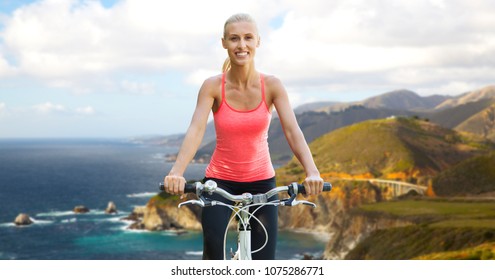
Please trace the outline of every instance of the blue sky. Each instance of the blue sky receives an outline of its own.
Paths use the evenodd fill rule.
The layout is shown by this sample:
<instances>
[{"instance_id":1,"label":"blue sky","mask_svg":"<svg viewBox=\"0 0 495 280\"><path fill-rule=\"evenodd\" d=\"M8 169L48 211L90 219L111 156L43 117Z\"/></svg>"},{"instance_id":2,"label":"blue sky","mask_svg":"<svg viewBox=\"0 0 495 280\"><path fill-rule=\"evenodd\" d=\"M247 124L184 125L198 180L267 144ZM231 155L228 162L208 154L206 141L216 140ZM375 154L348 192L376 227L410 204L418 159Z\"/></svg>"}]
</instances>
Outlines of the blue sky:
<instances>
[{"instance_id":1,"label":"blue sky","mask_svg":"<svg viewBox=\"0 0 495 280\"><path fill-rule=\"evenodd\" d=\"M425 96L435 94L455 95L492 84L495 65L495 2L488 0L468 0L446 1L440 0L396 1L318 0L299 1L295 0L249 1L215 0L205 1L183 0L171 5L159 0L38 0L20 1L0 0L0 138L31 137L127 137L143 135L183 133L186 129L195 106L196 95L203 80L218 73L226 55L220 42L224 20L235 12L248 12L256 18L262 39L255 63L260 71L278 76L284 83L294 106L316 101L355 101L392 90L406 88Z\"/></svg>"}]
</instances>

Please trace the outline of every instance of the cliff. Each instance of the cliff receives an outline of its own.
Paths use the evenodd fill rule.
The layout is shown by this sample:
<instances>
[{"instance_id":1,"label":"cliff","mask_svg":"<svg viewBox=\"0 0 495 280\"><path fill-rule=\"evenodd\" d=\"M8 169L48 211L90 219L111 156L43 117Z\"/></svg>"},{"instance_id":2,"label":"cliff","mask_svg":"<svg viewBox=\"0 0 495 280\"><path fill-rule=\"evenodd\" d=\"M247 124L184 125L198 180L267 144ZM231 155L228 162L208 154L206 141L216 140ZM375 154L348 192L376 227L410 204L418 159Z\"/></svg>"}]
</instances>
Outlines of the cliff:
<instances>
[{"instance_id":1,"label":"cliff","mask_svg":"<svg viewBox=\"0 0 495 280\"><path fill-rule=\"evenodd\" d=\"M201 208L192 206L185 206L179 209L178 205L180 201L178 197L170 195L164 192L162 192L149 200L146 206L140 208L142 219L139 219L129 228L134 229L141 229L153 231L162 230L171 230L180 231L189 229L190 230L201 230L201 225L200 221L201 213ZM187 199L193 199L192 194Z\"/></svg>"},{"instance_id":2,"label":"cliff","mask_svg":"<svg viewBox=\"0 0 495 280\"><path fill-rule=\"evenodd\" d=\"M340 218L341 222L338 227L334 227L335 234L331 238L326 247L323 256L324 259L345 259L349 252L351 252L359 244L377 230L408 226L413 223L404 219L399 219L391 217L376 215L371 215L353 214L345 213Z\"/></svg>"},{"instance_id":3,"label":"cliff","mask_svg":"<svg viewBox=\"0 0 495 280\"><path fill-rule=\"evenodd\" d=\"M382 215L354 213L354 209L364 204L370 204L388 200L392 198L381 190L367 182L339 181L333 181L334 187L330 193L324 193L316 197L309 197L308 200L316 203L318 208L302 207L281 207L279 210L279 225L281 229L310 232L329 235L329 240L322 258L327 259L342 259L359 243L370 235L374 231L380 229L410 225L412 222L408 220Z\"/></svg>"}]
</instances>

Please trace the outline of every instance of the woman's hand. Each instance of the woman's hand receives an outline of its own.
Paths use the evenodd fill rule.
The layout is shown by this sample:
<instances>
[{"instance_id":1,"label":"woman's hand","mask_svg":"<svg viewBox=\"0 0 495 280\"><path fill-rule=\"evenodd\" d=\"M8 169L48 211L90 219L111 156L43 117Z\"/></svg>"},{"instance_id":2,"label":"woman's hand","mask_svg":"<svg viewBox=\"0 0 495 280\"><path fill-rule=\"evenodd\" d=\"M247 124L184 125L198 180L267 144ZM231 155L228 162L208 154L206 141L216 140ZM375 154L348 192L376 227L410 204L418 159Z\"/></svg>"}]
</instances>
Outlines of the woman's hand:
<instances>
[{"instance_id":1,"label":"woman's hand","mask_svg":"<svg viewBox=\"0 0 495 280\"><path fill-rule=\"evenodd\" d=\"M321 193L323 189L324 181L320 176L309 176L304 180L303 184L305 187L306 195L317 195Z\"/></svg>"},{"instance_id":2,"label":"woman's hand","mask_svg":"<svg viewBox=\"0 0 495 280\"><path fill-rule=\"evenodd\" d=\"M169 175L164 178L164 190L169 193L173 195L183 195L186 182L185 178L182 176L173 175Z\"/></svg>"}]
</instances>

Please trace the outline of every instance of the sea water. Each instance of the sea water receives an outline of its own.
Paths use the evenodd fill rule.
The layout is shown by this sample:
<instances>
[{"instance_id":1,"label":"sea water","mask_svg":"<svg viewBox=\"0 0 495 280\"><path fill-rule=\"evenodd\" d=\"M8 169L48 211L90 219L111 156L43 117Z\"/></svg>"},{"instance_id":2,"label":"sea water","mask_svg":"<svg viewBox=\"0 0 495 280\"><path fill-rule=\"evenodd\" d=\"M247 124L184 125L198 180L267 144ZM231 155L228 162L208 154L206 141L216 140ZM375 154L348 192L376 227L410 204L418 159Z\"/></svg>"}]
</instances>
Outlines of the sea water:
<instances>
[{"instance_id":1,"label":"sea water","mask_svg":"<svg viewBox=\"0 0 495 280\"><path fill-rule=\"evenodd\" d=\"M54 139L32 140L0 140L0 259L47 259L56 260L129 259L135 260L146 259L167 259L171 260L192 259L201 259L202 249L202 235L200 231L192 231L179 235L168 231L157 232L139 231L126 229L130 223L121 219L131 213L135 206L145 205L150 198L158 192L158 184L171 167L171 163L165 161L165 155L177 152L177 148L138 144L123 140ZM305 253L316 255L322 254L326 241L309 234L280 232L277 247L277 259L298 259ZM184 175L188 179L201 179L204 174L205 164L191 164ZM28 226L15 226L13 222L18 213L28 213L35 223ZM105 214L105 209L109 201L113 201L117 205L118 214ZM76 214L71 210L77 205L83 205L91 210L88 214Z\"/></svg>"}]
</instances>

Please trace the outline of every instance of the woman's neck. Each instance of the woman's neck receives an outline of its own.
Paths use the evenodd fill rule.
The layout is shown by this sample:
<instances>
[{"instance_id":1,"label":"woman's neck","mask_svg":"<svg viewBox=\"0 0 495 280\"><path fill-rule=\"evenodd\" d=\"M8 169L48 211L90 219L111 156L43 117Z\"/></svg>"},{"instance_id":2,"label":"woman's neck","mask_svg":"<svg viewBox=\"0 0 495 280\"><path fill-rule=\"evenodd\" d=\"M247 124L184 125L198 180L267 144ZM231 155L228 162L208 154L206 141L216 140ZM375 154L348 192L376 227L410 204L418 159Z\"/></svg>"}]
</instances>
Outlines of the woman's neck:
<instances>
[{"instance_id":1,"label":"woman's neck","mask_svg":"<svg viewBox=\"0 0 495 280\"><path fill-rule=\"evenodd\" d=\"M243 66L232 65L227 74L229 81L234 84L238 85L241 87L243 87L249 84L253 79L256 80L258 79L259 75L255 68L254 63L249 65Z\"/></svg>"}]
</instances>

